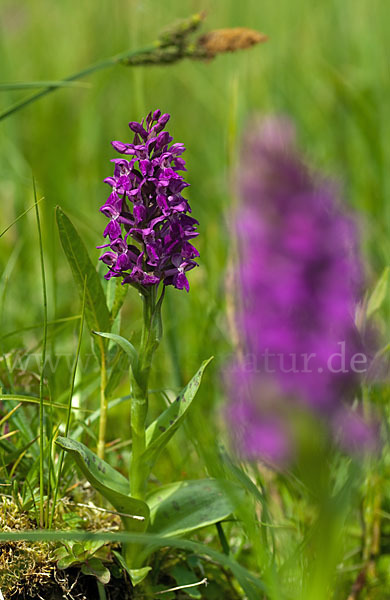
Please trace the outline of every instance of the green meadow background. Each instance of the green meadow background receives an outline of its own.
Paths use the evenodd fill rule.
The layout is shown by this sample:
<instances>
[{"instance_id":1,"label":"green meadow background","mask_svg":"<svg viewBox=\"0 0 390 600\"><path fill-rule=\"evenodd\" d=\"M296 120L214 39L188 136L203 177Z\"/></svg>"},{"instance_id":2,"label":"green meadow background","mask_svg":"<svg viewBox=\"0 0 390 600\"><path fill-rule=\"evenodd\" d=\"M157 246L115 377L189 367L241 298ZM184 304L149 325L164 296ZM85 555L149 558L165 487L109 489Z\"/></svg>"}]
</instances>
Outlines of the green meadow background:
<instances>
[{"instance_id":1,"label":"green meadow background","mask_svg":"<svg viewBox=\"0 0 390 600\"><path fill-rule=\"evenodd\" d=\"M172 115L168 128L176 140L185 144L191 207L199 223L200 267L190 273L190 294L168 288L164 312L164 338L156 356L153 385L175 389L189 380L203 359L216 356L203 381L188 427L170 445L169 457L160 469L161 480L171 480L183 473L190 478L205 475L203 463L199 458L219 436L222 441L226 433L221 416L225 402L220 383L220 369L231 353L231 341L226 319L226 270L232 246L229 230L236 193L235 170L240 158L240 137L251 114L283 113L291 116L296 125L301 147L313 165L339 180L345 204L357 212L367 284L371 288L390 261L390 200L389 189L390 141L390 4L385 0L208 0L200 1L180 0L60 0L0 0L0 82L12 82L61 79L108 56L149 45L163 28L180 18L205 9L208 15L202 31L237 26L250 27L269 35L269 42L248 50L221 56L209 62L183 61L176 65L130 68L118 65L81 80L89 86L59 90L0 122L0 173L1 231L34 202L32 176L37 183L43 225L49 321L80 314L80 301L56 231L54 209L59 204L81 233L91 257L96 264L106 220L99 211L110 190L102 180L112 173L110 140L131 141L127 122L140 119L156 107ZM0 240L0 292L1 350L5 355L15 349L40 353L41 327L43 317L38 238L33 210L15 224ZM75 354L77 320L50 327L49 354L61 358L56 374L48 375L52 398L59 400L69 384L70 370L62 361L62 354ZM131 287L122 316L122 334L136 340L140 327L140 301ZM98 408L98 366L91 361L78 376L91 375L91 383L79 393L79 405ZM128 439L127 408L119 408L109 415L109 439ZM0 112L29 93L25 91L0 91ZM390 302L386 300L381 315L383 331L387 333ZM83 356L91 352L89 336L84 335ZM158 395L151 403L152 414L162 404ZM126 394L126 377L116 395Z\"/></svg>"},{"instance_id":2,"label":"green meadow background","mask_svg":"<svg viewBox=\"0 0 390 600\"><path fill-rule=\"evenodd\" d=\"M107 56L149 45L161 30L176 20L204 9L209 13L203 30L239 26L250 27L268 34L269 42L249 50L221 56L210 62L183 61L171 66L129 68L119 65L83 79L89 87L61 89L0 122L0 171L1 221L3 229L33 202L32 175L37 180L43 221L49 296L49 320L78 314L81 306L56 233L53 207L60 204L81 232L93 260L97 261L105 220L98 210L108 194L108 187L101 181L113 171L109 159L115 156L110 140L130 140L127 122L140 119L152 108L173 114L168 130L187 147L189 194L194 216L199 220L200 268L190 273L191 293L169 290L165 313L166 337L156 359L165 380L186 381L205 357L217 356L197 403L208 413L220 400L215 382L219 364L231 349L224 313L226 264L231 246L229 227L235 193L234 168L240 157L240 135L250 114L280 112L290 115L296 124L302 148L313 164L340 179L346 204L358 210L367 275L372 282L389 262L390 202L388 168L390 161L389 4L382 0L330 0L220 1L125 0L107 1L39 0L19 2L0 0L0 70L2 82L53 80L62 78ZM42 322L41 288L35 218L32 210L0 240L1 290L1 334ZM123 334L130 335L139 327L139 301L133 289L129 291L122 326ZM34 346L40 340L36 330L3 339L3 351ZM72 325L55 335L54 351L73 351ZM1 92L0 111L29 92ZM169 356L177 357L174 380Z\"/></svg>"}]
</instances>

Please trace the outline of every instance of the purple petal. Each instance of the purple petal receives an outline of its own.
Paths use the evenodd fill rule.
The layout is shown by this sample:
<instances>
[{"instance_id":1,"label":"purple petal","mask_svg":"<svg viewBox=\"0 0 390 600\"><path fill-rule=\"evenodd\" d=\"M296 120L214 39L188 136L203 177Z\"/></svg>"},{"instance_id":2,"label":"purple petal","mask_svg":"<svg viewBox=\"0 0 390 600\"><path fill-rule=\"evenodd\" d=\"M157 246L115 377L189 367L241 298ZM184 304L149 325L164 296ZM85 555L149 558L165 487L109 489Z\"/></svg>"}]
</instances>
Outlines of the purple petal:
<instances>
[{"instance_id":1,"label":"purple petal","mask_svg":"<svg viewBox=\"0 0 390 600\"><path fill-rule=\"evenodd\" d=\"M148 134L147 133L140 123L136 122L129 122L129 128L135 133L141 136L143 140L146 140Z\"/></svg>"}]
</instances>

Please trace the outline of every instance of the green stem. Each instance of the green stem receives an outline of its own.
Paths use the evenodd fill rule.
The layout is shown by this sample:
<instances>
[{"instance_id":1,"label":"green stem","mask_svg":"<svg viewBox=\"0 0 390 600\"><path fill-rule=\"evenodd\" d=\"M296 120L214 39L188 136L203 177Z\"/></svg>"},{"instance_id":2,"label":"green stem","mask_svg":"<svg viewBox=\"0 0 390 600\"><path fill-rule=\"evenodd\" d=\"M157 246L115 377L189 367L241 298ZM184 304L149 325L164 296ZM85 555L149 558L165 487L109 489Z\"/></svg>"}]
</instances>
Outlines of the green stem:
<instances>
[{"instance_id":1,"label":"green stem","mask_svg":"<svg viewBox=\"0 0 390 600\"><path fill-rule=\"evenodd\" d=\"M131 420L132 442L132 455L130 469L131 496L142 499L145 495L146 482L149 474L142 462L142 455L145 449L145 427L148 409L148 383L153 355L159 343L161 336L161 305L163 294L157 303L157 287L153 286L143 297L143 324L138 364L133 366L131 376Z\"/></svg>"},{"instance_id":2,"label":"green stem","mask_svg":"<svg viewBox=\"0 0 390 600\"><path fill-rule=\"evenodd\" d=\"M105 392L107 383L107 374L106 363L105 348L103 340L100 337L98 343L99 343L101 358L101 366L100 389L100 413L99 428L97 452L99 458L104 460L106 438L107 418L107 414L108 404Z\"/></svg>"},{"instance_id":3,"label":"green stem","mask_svg":"<svg viewBox=\"0 0 390 600\"><path fill-rule=\"evenodd\" d=\"M146 48L133 51L128 51L115 55L88 67L67 77L63 81L53 82L53 85L48 86L41 90L16 103L0 114L0 121L28 105L36 101L59 88L64 88L64 82L70 82L84 77L92 73L112 66L123 60L131 58L138 55L151 52L156 49L157 45L156 44Z\"/></svg>"},{"instance_id":4,"label":"green stem","mask_svg":"<svg viewBox=\"0 0 390 600\"><path fill-rule=\"evenodd\" d=\"M69 432L72 409L72 401L74 392L77 367L81 349L82 336L84 323L86 288L86 275L84 281L84 285L82 305L82 312L80 322L78 340L77 348L71 376L71 382L68 401L66 422L65 425L64 436L67 437ZM64 450L61 449L57 474L56 483L53 500L52 509L49 522L49 529L52 528L56 508L56 504L59 490L64 459Z\"/></svg>"},{"instance_id":5,"label":"green stem","mask_svg":"<svg viewBox=\"0 0 390 600\"><path fill-rule=\"evenodd\" d=\"M44 370L46 358L47 334L47 302L46 281L44 260L43 253L43 247L41 226L36 191L35 180L33 180L33 184L37 225L39 242L41 269L43 297L44 322L43 333L43 339L41 361L41 367L39 391L40 391L39 410L39 428L40 432L39 436L40 450L39 467L40 479L40 527L44 528L44 452L45 448L44 431Z\"/></svg>"}]
</instances>

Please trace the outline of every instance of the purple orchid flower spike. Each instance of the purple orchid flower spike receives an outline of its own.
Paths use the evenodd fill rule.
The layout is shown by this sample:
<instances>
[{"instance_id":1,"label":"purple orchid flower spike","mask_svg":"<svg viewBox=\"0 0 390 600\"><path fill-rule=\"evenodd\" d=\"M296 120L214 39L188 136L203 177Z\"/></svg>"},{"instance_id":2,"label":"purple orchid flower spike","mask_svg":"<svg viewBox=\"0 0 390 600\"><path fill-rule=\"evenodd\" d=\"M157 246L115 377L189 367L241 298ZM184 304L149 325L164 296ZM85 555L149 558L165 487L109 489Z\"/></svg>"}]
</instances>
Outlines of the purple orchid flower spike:
<instances>
[{"instance_id":1,"label":"purple orchid flower spike","mask_svg":"<svg viewBox=\"0 0 390 600\"><path fill-rule=\"evenodd\" d=\"M169 145L174 139L164 129L171 115L154 110L140 123L130 121L129 126L134 135L133 143L112 142L114 149L121 154L130 156L129 160L125 158L114 159L114 175L103 180L112 188L110 196L100 210L110 220L103 233L110 243L98 247L108 248L100 258L110 269L104 278L121 277L124 284L128 283L145 289L160 283L189 291L189 283L185 273L198 265L193 259L200 255L189 240L197 236L197 221L189 216L191 209L187 199L182 196L182 192L189 185L177 171L185 171L185 162L181 157L186 148L180 143Z\"/></svg>"}]
</instances>

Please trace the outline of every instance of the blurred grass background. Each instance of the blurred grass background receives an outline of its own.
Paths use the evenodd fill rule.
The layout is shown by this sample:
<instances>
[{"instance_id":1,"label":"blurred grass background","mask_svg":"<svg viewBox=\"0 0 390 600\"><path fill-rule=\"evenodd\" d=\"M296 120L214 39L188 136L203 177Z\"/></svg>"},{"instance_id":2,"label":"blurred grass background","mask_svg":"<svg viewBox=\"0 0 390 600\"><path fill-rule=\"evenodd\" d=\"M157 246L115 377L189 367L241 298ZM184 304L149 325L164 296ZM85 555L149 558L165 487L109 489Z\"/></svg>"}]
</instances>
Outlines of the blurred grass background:
<instances>
[{"instance_id":1,"label":"blurred grass background","mask_svg":"<svg viewBox=\"0 0 390 600\"><path fill-rule=\"evenodd\" d=\"M108 187L101 181L113 171L109 159L115 156L110 140L130 141L128 121L141 119L149 110L158 108L173 115L168 130L185 145L193 215L200 221L198 245L201 266L190 274L190 294L169 289L165 310L165 338L156 358L155 384L176 386L188 380L205 357L217 356L201 388L193 418L204 449L216 436L216 427L211 419L223 404L219 383L219 369L231 349L225 317L225 273L230 248L229 219L236 189L231 172L239 159L241 133L248 117L255 112L285 112L295 119L302 147L313 164L341 180L347 205L358 210L368 281L375 281L384 267L390 263L389 227L390 215L388 166L390 162L389 125L390 4L382 0L280 0L270 2L223 0L190 1L114 0L63 0L57 4L47 0L0 0L0 77L2 82L60 79L103 58L133 48L148 46L165 26L204 8L209 13L203 30L241 26L257 29L269 35L269 43L207 62L184 61L172 66L129 68L119 65L85 79L91 87L59 90L0 123L1 229L33 203L32 176L36 178L40 194L46 198L40 205L43 220L49 292L49 319L79 314L80 302L55 230L54 208L58 203L72 219L84 239L93 260L97 262L105 219L98 211L108 194ZM41 288L37 237L33 211L17 223L0 241L2 334L42 322ZM139 328L139 299L131 288L122 320L122 335L130 335ZM2 339L3 353L13 348L32 348L42 337L39 330ZM52 353L74 352L73 325L69 325L52 340ZM200 471L187 460L187 447L175 455L176 469ZM27 92L1 92L0 109L5 109ZM119 416L111 415L111 426L118 425L113 435L128 436L128 427ZM93 390L88 403L97 408ZM382 314L390 316L389 301Z\"/></svg>"}]
</instances>

